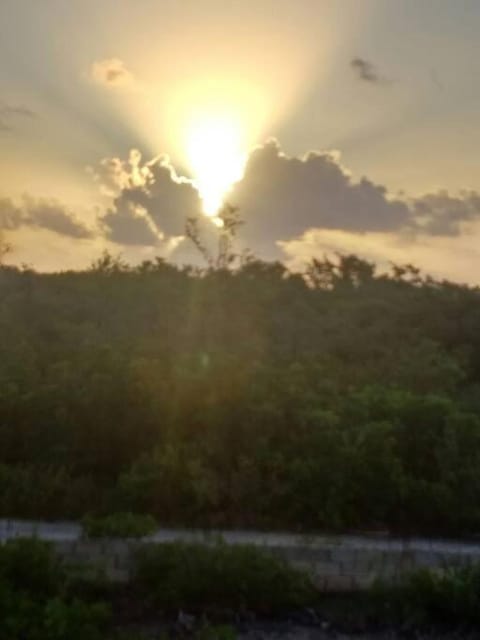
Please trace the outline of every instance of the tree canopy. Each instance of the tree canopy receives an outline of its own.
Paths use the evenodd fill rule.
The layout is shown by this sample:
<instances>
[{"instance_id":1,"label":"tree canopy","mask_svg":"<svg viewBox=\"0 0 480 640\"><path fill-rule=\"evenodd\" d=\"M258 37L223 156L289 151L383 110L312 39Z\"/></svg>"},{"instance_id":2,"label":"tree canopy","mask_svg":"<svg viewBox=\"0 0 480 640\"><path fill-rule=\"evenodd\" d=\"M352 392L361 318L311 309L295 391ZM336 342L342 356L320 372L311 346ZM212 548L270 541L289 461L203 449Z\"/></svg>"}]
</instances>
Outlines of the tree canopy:
<instances>
[{"instance_id":1,"label":"tree canopy","mask_svg":"<svg viewBox=\"0 0 480 640\"><path fill-rule=\"evenodd\" d=\"M162 524L324 530L387 529L391 531L467 535L478 532L480 523L480 290L424 276L414 267L393 265L388 273L379 273L374 264L352 255L312 260L304 274L290 272L283 264L247 259L232 267L228 260L204 269L181 268L159 259L132 266L106 254L87 271L47 274L4 266L0 268L0 517L79 518L90 512L128 511L153 514Z\"/></svg>"}]
</instances>

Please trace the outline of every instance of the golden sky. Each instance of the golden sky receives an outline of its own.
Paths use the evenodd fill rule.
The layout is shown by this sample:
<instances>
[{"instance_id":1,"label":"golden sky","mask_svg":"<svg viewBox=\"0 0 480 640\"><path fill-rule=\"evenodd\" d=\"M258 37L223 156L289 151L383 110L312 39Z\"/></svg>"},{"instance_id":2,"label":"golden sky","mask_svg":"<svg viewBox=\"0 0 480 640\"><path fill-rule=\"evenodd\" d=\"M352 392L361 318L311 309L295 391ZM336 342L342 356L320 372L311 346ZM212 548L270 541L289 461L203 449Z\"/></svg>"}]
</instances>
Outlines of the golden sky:
<instances>
[{"instance_id":1,"label":"golden sky","mask_svg":"<svg viewBox=\"0 0 480 640\"><path fill-rule=\"evenodd\" d=\"M224 198L239 207L246 224L242 241L261 257L283 259L298 266L311 255L334 250L354 251L379 261L411 261L437 275L478 283L480 198L479 142L480 72L477 52L480 23L480 4L475 0L400 0L222 0L68 0L2 0L0 8L0 228L14 247L10 260L48 270L85 267L105 248L135 261L161 254L179 260L186 256L183 238L186 215L212 217Z\"/></svg>"}]
</instances>

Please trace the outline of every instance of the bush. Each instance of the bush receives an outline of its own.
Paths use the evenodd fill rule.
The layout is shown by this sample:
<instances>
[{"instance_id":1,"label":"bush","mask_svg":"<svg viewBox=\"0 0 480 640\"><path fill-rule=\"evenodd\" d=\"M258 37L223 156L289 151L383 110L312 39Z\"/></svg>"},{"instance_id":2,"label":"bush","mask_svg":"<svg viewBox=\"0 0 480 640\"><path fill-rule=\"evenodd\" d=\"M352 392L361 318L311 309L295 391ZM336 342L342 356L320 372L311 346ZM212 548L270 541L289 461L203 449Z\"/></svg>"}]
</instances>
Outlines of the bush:
<instances>
[{"instance_id":1,"label":"bush","mask_svg":"<svg viewBox=\"0 0 480 640\"><path fill-rule=\"evenodd\" d=\"M222 543L211 546L175 542L152 545L139 549L136 554L134 585L154 606L169 610L180 607L193 608L208 607L247 608L263 612L271 612L304 606L314 599L314 587L306 574L287 566L285 562L252 546L243 545L229 546Z\"/></svg>"},{"instance_id":2,"label":"bush","mask_svg":"<svg viewBox=\"0 0 480 640\"><path fill-rule=\"evenodd\" d=\"M16 539L5 543L0 549L0 640L16 640L24 637L30 640L99 640L103 637L101 633L109 617L108 607L104 604L83 602L77 599L68 599L66 595L66 576L48 544L36 539Z\"/></svg>"},{"instance_id":3,"label":"bush","mask_svg":"<svg viewBox=\"0 0 480 640\"><path fill-rule=\"evenodd\" d=\"M52 640L101 640L105 637L102 632L110 618L109 607L103 603L86 603L77 599L67 603L59 597L48 602L45 608L44 619L45 639Z\"/></svg>"},{"instance_id":4,"label":"bush","mask_svg":"<svg viewBox=\"0 0 480 640\"><path fill-rule=\"evenodd\" d=\"M0 640L17 640L24 638L31 640L100 640L104 637L103 632L109 619L109 607L102 603L87 603L77 600L70 601L60 598L53 598L43 602L39 598L8 589L4 583L0 588L0 613L1 617L0 632Z\"/></svg>"},{"instance_id":5,"label":"bush","mask_svg":"<svg viewBox=\"0 0 480 640\"><path fill-rule=\"evenodd\" d=\"M151 515L140 515L126 512L128 513L117 513L102 517L87 516L82 520L84 534L88 537L95 538L140 538L155 532L158 527L156 520Z\"/></svg>"},{"instance_id":6,"label":"bush","mask_svg":"<svg viewBox=\"0 0 480 640\"><path fill-rule=\"evenodd\" d=\"M441 572L422 569L409 574L398 586L388 586L377 584L374 588L374 598L379 606L380 615L388 618L395 623L409 624L413 626L430 625L448 625L452 626L465 625L477 626L480 622L480 565L452 568Z\"/></svg>"},{"instance_id":7,"label":"bush","mask_svg":"<svg viewBox=\"0 0 480 640\"><path fill-rule=\"evenodd\" d=\"M47 597L54 595L61 590L64 577L59 561L55 556L49 544L41 540L30 538L21 538L7 541L4 545L0 545L0 581L16 591L20 591L29 595Z\"/></svg>"}]
</instances>

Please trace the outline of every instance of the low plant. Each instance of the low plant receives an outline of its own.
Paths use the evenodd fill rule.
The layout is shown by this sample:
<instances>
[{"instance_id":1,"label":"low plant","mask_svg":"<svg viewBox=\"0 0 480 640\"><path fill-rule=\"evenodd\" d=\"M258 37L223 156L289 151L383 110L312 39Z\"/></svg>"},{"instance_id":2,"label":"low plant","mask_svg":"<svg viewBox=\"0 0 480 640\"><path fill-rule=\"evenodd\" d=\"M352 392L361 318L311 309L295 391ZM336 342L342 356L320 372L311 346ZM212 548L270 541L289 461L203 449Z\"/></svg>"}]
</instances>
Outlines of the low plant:
<instances>
[{"instance_id":1,"label":"low plant","mask_svg":"<svg viewBox=\"0 0 480 640\"><path fill-rule=\"evenodd\" d=\"M158 525L155 519L149 515L141 515L128 512L117 513L98 517L90 515L86 516L82 521L84 534L88 537L93 538L139 538L144 537L156 531Z\"/></svg>"},{"instance_id":2,"label":"low plant","mask_svg":"<svg viewBox=\"0 0 480 640\"><path fill-rule=\"evenodd\" d=\"M478 626L480 622L480 564L448 568L442 571L421 569L408 575L397 586L387 586L379 583L374 586L372 594L377 606L377 611L380 617L386 617L392 622L414 626L431 625L447 625L454 626L463 625Z\"/></svg>"},{"instance_id":3,"label":"low plant","mask_svg":"<svg viewBox=\"0 0 480 640\"><path fill-rule=\"evenodd\" d=\"M0 546L0 640L17 640L24 637L30 640L101 640L109 618L109 607L103 603L83 601L72 597L67 593L68 578L48 543L35 539L26 538L9 541Z\"/></svg>"},{"instance_id":4,"label":"low plant","mask_svg":"<svg viewBox=\"0 0 480 640\"><path fill-rule=\"evenodd\" d=\"M33 538L19 538L10 540L0 546L0 581L13 590L34 596L41 593L43 597L53 596L62 590L65 577L64 572L50 545L46 542Z\"/></svg>"},{"instance_id":5,"label":"low plant","mask_svg":"<svg viewBox=\"0 0 480 640\"><path fill-rule=\"evenodd\" d=\"M134 585L155 607L170 610L181 608L220 608L247 609L265 612L272 612L304 606L313 601L315 591L308 575L289 566L282 560L253 546L245 545L229 546L221 542L210 546L198 544L175 542L144 546L137 551L135 560Z\"/></svg>"}]
</instances>

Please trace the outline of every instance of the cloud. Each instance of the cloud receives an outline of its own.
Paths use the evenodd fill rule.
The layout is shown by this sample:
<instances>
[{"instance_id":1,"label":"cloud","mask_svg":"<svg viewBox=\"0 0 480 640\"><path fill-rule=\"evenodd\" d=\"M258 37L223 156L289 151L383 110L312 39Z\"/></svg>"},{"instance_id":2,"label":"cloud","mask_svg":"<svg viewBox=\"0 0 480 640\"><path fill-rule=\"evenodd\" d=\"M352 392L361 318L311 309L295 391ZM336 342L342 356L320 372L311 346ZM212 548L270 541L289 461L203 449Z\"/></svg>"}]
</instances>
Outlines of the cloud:
<instances>
[{"instance_id":1,"label":"cloud","mask_svg":"<svg viewBox=\"0 0 480 640\"><path fill-rule=\"evenodd\" d=\"M286 244L303 237L309 232L327 231L347 233L349 238L371 235L377 238L382 234L414 242L416 238L449 237L460 235L480 217L480 195L471 191L454 195L441 191L414 198L390 195L386 187L365 177L354 179L341 163L338 154L333 152L311 152L300 158L287 156L274 139L254 149L248 157L243 177L227 194L226 201L239 208L240 216L244 223L238 231L238 249L248 248L261 258L283 258ZM186 218L194 217L205 222L202 226L202 238L210 248L215 241L216 233L214 226L201 213L201 202L192 181L178 176L167 157L160 157L144 163L138 151L132 151L127 161L114 158L104 160L96 171L91 170L101 189L113 198L112 204L100 218L100 226L108 239L125 246L163 247L174 239L176 243L184 234ZM175 255L185 252L185 247L179 247Z\"/></svg>"},{"instance_id":2,"label":"cloud","mask_svg":"<svg viewBox=\"0 0 480 640\"><path fill-rule=\"evenodd\" d=\"M55 200L37 199L27 195L22 198L22 203L18 205L8 198L0 198L0 229L7 230L14 230L24 227L40 228L52 231L62 235L77 239L93 238L94 232L85 225L71 212Z\"/></svg>"},{"instance_id":3,"label":"cloud","mask_svg":"<svg viewBox=\"0 0 480 640\"><path fill-rule=\"evenodd\" d=\"M8 198L0 198L0 230L14 230L21 226L24 216L22 210L18 207Z\"/></svg>"},{"instance_id":4,"label":"cloud","mask_svg":"<svg viewBox=\"0 0 480 640\"><path fill-rule=\"evenodd\" d=\"M201 203L198 193L190 180L178 176L167 157L160 157L143 164L139 151L132 151L126 163L117 158L107 159L101 162L100 171L94 174L101 189L116 193L113 204L100 219L100 223L108 238L123 244L154 245L182 236L185 230L185 222L188 217L201 215Z\"/></svg>"},{"instance_id":5,"label":"cloud","mask_svg":"<svg viewBox=\"0 0 480 640\"><path fill-rule=\"evenodd\" d=\"M398 264L413 263L427 273L439 278L447 278L455 281L466 282L478 286L478 268L480 264L480 249L478 243L480 225L477 223L474 233L461 236L452 241L451 237L423 235L411 238L394 233L373 233L357 234L345 231L327 230L320 229L308 231L300 237L282 244L284 259L290 269L303 271L306 263L314 257L338 253L347 254L353 253L377 264L381 270L390 268L392 262Z\"/></svg>"},{"instance_id":6,"label":"cloud","mask_svg":"<svg viewBox=\"0 0 480 640\"><path fill-rule=\"evenodd\" d=\"M433 194L428 194L412 201L412 213L416 229L420 233L437 236L456 236L460 235L465 225L480 218L480 194L473 191L462 192L456 197L443 190Z\"/></svg>"},{"instance_id":7,"label":"cloud","mask_svg":"<svg viewBox=\"0 0 480 640\"><path fill-rule=\"evenodd\" d=\"M14 128L13 123L19 119L33 119L37 117L36 113L27 107L22 105L11 105L4 102L0 102L0 131L12 131Z\"/></svg>"},{"instance_id":8,"label":"cloud","mask_svg":"<svg viewBox=\"0 0 480 640\"><path fill-rule=\"evenodd\" d=\"M155 246L160 244L164 238L164 234L157 227L145 208L134 204L123 198L121 199L116 199L113 208L108 210L101 220L101 225L107 238L118 244L131 245Z\"/></svg>"},{"instance_id":9,"label":"cloud","mask_svg":"<svg viewBox=\"0 0 480 640\"><path fill-rule=\"evenodd\" d=\"M106 196L113 198L119 196L122 191L128 189L145 186L153 181L153 176L151 168L155 163L165 161L168 165L168 159L159 157L155 158L148 162L142 162L142 157L140 152L136 149L132 149L129 154L128 160L124 161L117 157L105 158L101 160L98 167L87 166L87 171L98 185L101 193Z\"/></svg>"},{"instance_id":10,"label":"cloud","mask_svg":"<svg viewBox=\"0 0 480 640\"><path fill-rule=\"evenodd\" d=\"M274 240L285 240L299 236L307 230L314 228L343 229L359 232L399 229L409 224L410 212L406 202L390 198L385 187L374 183L366 178L355 181L341 165L336 154L311 152L302 158L289 157L284 154L276 141L272 140L252 151L249 157L243 178L228 195L228 201L239 207L241 216L246 222L240 233L252 250L260 244L263 250Z\"/></svg>"},{"instance_id":11,"label":"cloud","mask_svg":"<svg viewBox=\"0 0 480 640\"><path fill-rule=\"evenodd\" d=\"M384 84L386 81L377 71L376 67L372 63L360 57L356 57L351 60L350 65L353 70L356 74L360 80L373 84Z\"/></svg>"},{"instance_id":12,"label":"cloud","mask_svg":"<svg viewBox=\"0 0 480 640\"><path fill-rule=\"evenodd\" d=\"M91 65L89 76L91 80L98 84L113 88L124 87L133 84L134 80L134 76L126 67L124 62L118 58L109 58L96 61Z\"/></svg>"}]
</instances>

